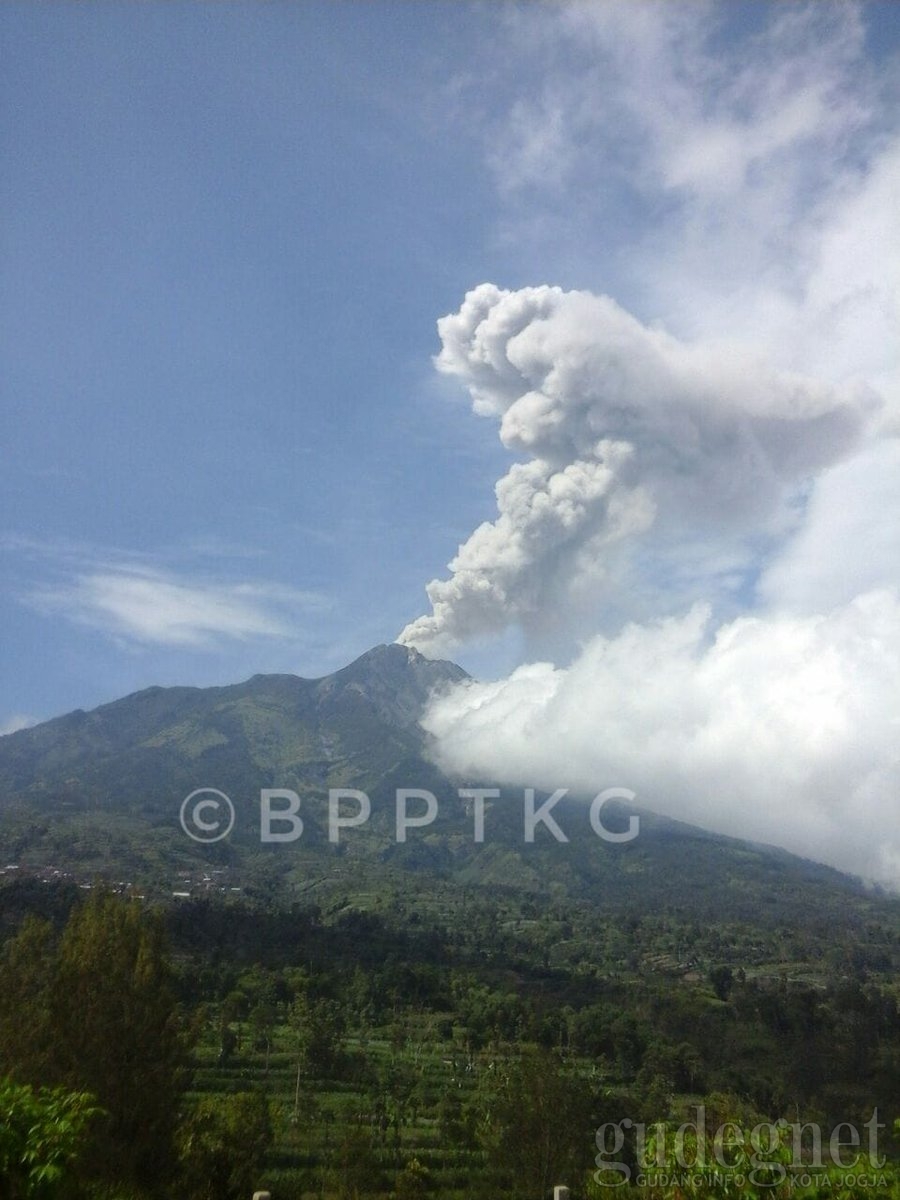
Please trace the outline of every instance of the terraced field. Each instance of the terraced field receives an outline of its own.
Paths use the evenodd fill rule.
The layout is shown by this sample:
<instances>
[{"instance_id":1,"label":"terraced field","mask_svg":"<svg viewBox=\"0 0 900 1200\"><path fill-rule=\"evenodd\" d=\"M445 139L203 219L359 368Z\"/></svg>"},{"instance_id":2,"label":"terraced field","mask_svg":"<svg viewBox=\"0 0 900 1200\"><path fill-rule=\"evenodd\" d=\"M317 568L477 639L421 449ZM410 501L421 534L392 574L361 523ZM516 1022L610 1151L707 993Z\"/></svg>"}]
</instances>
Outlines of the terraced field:
<instances>
[{"instance_id":1,"label":"terraced field","mask_svg":"<svg viewBox=\"0 0 900 1200\"><path fill-rule=\"evenodd\" d=\"M196 1051L195 1096L261 1091L269 1099L275 1140L261 1184L281 1200L351 1195L359 1191L388 1195L418 1195L433 1192L447 1198L463 1198L489 1193L495 1173L484 1147L485 1123L492 1103L518 1052L502 1045L471 1053L463 1047L458 1026L452 1040L441 1040L451 1019L430 1014L343 1039L336 1067L328 1076L313 1076L299 1068L292 1030L285 1023L274 1029L268 1050L251 1047L245 1033L240 1048L223 1063L213 1028L208 1029ZM571 1062L571 1072L598 1079L595 1067L583 1060Z\"/></svg>"}]
</instances>

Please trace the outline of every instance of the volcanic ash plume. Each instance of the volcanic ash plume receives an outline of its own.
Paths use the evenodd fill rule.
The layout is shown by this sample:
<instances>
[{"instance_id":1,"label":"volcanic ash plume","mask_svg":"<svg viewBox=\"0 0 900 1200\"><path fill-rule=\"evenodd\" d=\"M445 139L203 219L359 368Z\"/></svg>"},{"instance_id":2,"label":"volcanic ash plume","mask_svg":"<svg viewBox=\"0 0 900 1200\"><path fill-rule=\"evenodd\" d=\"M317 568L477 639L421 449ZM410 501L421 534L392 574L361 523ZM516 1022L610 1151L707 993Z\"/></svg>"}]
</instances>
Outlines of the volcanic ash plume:
<instances>
[{"instance_id":1,"label":"volcanic ash plume","mask_svg":"<svg viewBox=\"0 0 900 1200\"><path fill-rule=\"evenodd\" d=\"M673 579L671 563L689 564L694 600L727 579L739 586L742 540L785 532L790 519L790 503L802 481L853 449L874 399L859 386L835 387L807 377L777 371L746 348L723 342L687 343L641 323L608 297L544 286L509 292L485 283L468 294L459 312L437 322L443 346L435 366L467 387L476 414L498 421L501 443L520 458L496 484L497 517L476 529L449 564L450 579L433 581L426 587L432 611L409 624L397 640L433 655L445 654L467 639L500 631L513 622L528 630L545 628L557 613L580 614L589 633L602 627L601 612L618 612L626 590L630 610L648 618L664 612L681 583Z\"/></svg>"}]
</instances>

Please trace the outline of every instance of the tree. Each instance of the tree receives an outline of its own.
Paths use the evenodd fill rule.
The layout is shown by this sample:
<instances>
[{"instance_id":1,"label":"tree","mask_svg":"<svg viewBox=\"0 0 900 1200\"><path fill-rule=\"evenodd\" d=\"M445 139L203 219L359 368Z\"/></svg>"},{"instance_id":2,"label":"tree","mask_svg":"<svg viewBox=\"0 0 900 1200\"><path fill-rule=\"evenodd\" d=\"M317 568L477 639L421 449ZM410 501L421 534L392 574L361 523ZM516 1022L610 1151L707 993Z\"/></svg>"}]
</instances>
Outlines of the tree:
<instances>
[{"instance_id":1,"label":"tree","mask_svg":"<svg viewBox=\"0 0 900 1200\"><path fill-rule=\"evenodd\" d=\"M511 1194L516 1197L547 1195L555 1184L576 1183L592 1162L592 1133L597 1124L591 1088L582 1080L564 1071L558 1058L550 1050L528 1050L499 1087L491 1107L489 1130L484 1147L493 1157L501 1174L511 1182Z\"/></svg>"},{"instance_id":2,"label":"tree","mask_svg":"<svg viewBox=\"0 0 900 1200\"><path fill-rule=\"evenodd\" d=\"M733 971L728 965L717 965L710 970L709 975L710 982L718 999L724 1001L729 998L733 984Z\"/></svg>"},{"instance_id":3,"label":"tree","mask_svg":"<svg viewBox=\"0 0 900 1200\"><path fill-rule=\"evenodd\" d=\"M88 1125L100 1112L89 1095L57 1089L38 1089L6 1079L0 1081L0 1194L7 1200L46 1200L63 1195L71 1181L71 1169L84 1149Z\"/></svg>"},{"instance_id":4,"label":"tree","mask_svg":"<svg viewBox=\"0 0 900 1200\"><path fill-rule=\"evenodd\" d=\"M398 1174L394 1193L396 1200L415 1200L428 1194L431 1184L429 1170L416 1158L412 1158Z\"/></svg>"},{"instance_id":5,"label":"tree","mask_svg":"<svg viewBox=\"0 0 900 1200\"><path fill-rule=\"evenodd\" d=\"M186 1043L177 1014L160 924L136 903L97 893L82 907L74 911L62 936L52 1010L52 1023L59 1039L65 1082L86 1086L110 1113L97 1148L116 1178L142 1184L163 1182L173 1158L172 1147L181 1095L185 1083Z\"/></svg>"},{"instance_id":6,"label":"tree","mask_svg":"<svg viewBox=\"0 0 900 1200\"><path fill-rule=\"evenodd\" d=\"M274 1139L268 1102L263 1094L247 1092L225 1097L206 1097L196 1103L179 1130L178 1141L182 1183L191 1200L239 1200L252 1194L267 1151Z\"/></svg>"},{"instance_id":7,"label":"tree","mask_svg":"<svg viewBox=\"0 0 900 1200\"><path fill-rule=\"evenodd\" d=\"M332 1171L332 1186L339 1200L359 1200L364 1195L381 1191L383 1182L381 1170L370 1130L361 1126L352 1126L347 1129L336 1149Z\"/></svg>"},{"instance_id":8,"label":"tree","mask_svg":"<svg viewBox=\"0 0 900 1200\"><path fill-rule=\"evenodd\" d=\"M163 1186L174 1165L173 1141L185 1078L186 1036L179 1021L159 922L135 903L98 891L72 913L57 946L46 928L29 922L6 948L0 966L0 1044L4 1067L24 1082L50 1084L94 1095L106 1114L93 1125L83 1157L91 1176L151 1194ZM13 1033L26 1027L27 1033L17 1046Z\"/></svg>"},{"instance_id":9,"label":"tree","mask_svg":"<svg viewBox=\"0 0 900 1200\"><path fill-rule=\"evenodd\" d=\"M326 1077L334 1068L340 1056L340 1041L343 1030L343 1015L339 1005L333 1001L325 999L312 999L304 992L297 996L289 1011L289 1024L293 1032L298 1054L298 1064L310 1075L316 1077Z\"/></svg>"},{"instance_id":10,"label":"tree","mask_svg":"<svg viewBox=\"0 0 900 1200\"><path fill-rule=\"evenodd\" d=\"M261 1051L265 1053L265 1070L268 1074L270 1052L271 1052L273 1036L277 1020L277 1013L273 1005L261 1001L250 1011L248 1022L252 1046L255 1051Z\"/></svg>"},{"instance_id":11,"label":"tree","mask_svg":"<svg viewBox=\"0 0 900 1200\"><path fill-rule=\"evenodd\" d=\"M52 926L48 922L29 915L23 923L18 935L6 943L0 956L0 1074L9 1073L22 1080L38 1083L52 1077L54 1042L50 1025L50 1004L56 961L56 950Z\"/></svg>"}]
</instances>

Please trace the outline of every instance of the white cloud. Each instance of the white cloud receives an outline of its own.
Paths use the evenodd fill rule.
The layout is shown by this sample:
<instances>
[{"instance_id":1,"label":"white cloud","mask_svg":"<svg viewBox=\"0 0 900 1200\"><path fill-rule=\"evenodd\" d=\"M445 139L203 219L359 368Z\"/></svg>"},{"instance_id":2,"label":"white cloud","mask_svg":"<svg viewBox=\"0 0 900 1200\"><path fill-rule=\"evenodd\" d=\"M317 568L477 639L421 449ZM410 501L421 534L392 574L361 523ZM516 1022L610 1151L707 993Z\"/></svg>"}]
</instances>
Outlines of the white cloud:
<instances>
[{"instance_id":1,"label":"white cloud","mask_svg":"<svg viewBox=\"0 0 900 1200\"><path fill-rule=\"evenodd\" d=\"M900 204L900 136L894 136L858 176L847 182L839 198L833 202L819 228L810 255L810 271L792 320L781 332L780 344L794 343L796 358L801 357L831 378L865 377L886 398L885 426L889 432L900 433Z\"/></svg>"},{"instance_id":2,"label":"white cloud","mask_svg":"<svg viewBox=\"0 0 900 1200\"><path fill-rule=\"evenodd\" d=\"M900 324L900 207L896 202L900 153L894 63L878 67L867 53L866 20L877 6L814 3L758 6L755 31L744 29L737 8L695 1L645 4L607 0L602 4L535 5L516 8L508 23L510 48L491 95L507 107L486 129L486 151L501 197L497 221L522 260L539 262L542 272L561 262L580 280L593 276L635 311L686 338L734 337L756 343L782 365L836 380L861 375L886 395L893 421L900 422L898 335Z\"/></svg>"},{"instance_id":3,"label":"white cloud","mask_svg":"<svg viewBox=\"0 0 900 1200\"><path fill-rule=\"evenodd\" d=\"M865 61L865 19L857 4L769 6L758 32L741 31L721 5L696 1L638 5L626 0L518 8L510 21L511 47L506 84L516 99L492 127L487 154L501 189L564 190L568 198L590 186L602 194L619 183L642 195L668 194L672 205L690 207L690 222L718 226L766 217L770 237L785 232L808 207L809 191L828 192L841 183L833 169L850 172L874 141L880 105L879 83ZM683 218L684 208L662 212L663 219ZM732 213L724 202L733 197L740 203Z\"/></svg>"},{"instance_id":4,"label":"white cloud","mask_svg":"<svg viewBox=\"0 0 900 1200\"><path fill-rule=\"evenodd\" d=\"M772 607L803 613L825 612L848 602L859 593L900 583L900 448L900 439L892 439L870 445L855 457L821 474L811 493L803 523L765 570L759 584L760 596Z\"/></svg>"},{"instance_id":5,"label":"white cloud","mask_svg":"<svg viewBox=\"0 0 900 1200\"><path fill-rule=\"evenodd\" d=\"M711 632L707 611L698 606L687 616L626 628L614 638L594 638L571 668L558 671L548 664L530 664L495 684L468 683L434 700L423 724L435 738L436 757L443 768L467 776L549 788L570 787L594 794L611 785L631 788L646 807L712 829L785 848L894 885L900 884L900 826L896 817L900 779L900 597L895 589L866 593L825 616L742 617Z\"/></svg>"},{"instance_id":6,"label":"white cloud","mask_svg":"<svg viewBox=\"0 0 900 1200\"><path fill-rule=\"evenodd\" d=\"M288 638L296 632L297 613L321 605L317 597L270 583L236 583L190 579L151 568L118 565L82 571L67 583L35 589L29 601L43 611L57 613L77 623L87 625L127 642L212 649L224 639L245 641L254 638Z\"/></svg>"},{"instance_id":7,"label":"white cloud","mask_svg":"<svg viewBox=\"0 0 900 1200\"><path fill-rule=\"evenodd\" d=\"M704 2L641 4L609 2L516 7L507 18L509 53L474 85L506 108L485 123L486 157L497 183L499 233L518 259L617 294L640 320L607 297L540 286L505 292L485 284L439 325L443 346L437 366L467 388L477 414L496 420L506 449L523 458L497 483L498 517L474 532L450 564L451 577L428 585L433 608L400 635L431 652L513 621L567 662L573 648L539 635L553 621L583 641L568 668L533 661L497 683L464 685L434 703L426 719L439 760L450 770L533 785L634 788L648 807L728 833L766 841L900 886L900 756L900 490L900 149L895 62L870 55L866 24L879 10L862 4L730 6ZM609 523L616 502L631 521Z\"/></svg>"},{"instance_id":8,"label":"white cloud","mask_svg":"<svg viewBox=\"0 0 900 1200\"><path fill-rule=\"evenodd\" d=\"M578 587L590 588L616 620L565 669L534 663L495 683L464 685L435 701L425 719L439 764L454 773L551 788L632 787L648 807L713 829L780 846L900 886L900 830L895 819L900 767L900 440L872 437L879 409L870 390L780 371L735 343L683 341L642 325L607 298L543 287L509 293L485 284L470 294L459 313L441 321L440 369L465 382L478 414L495 420L508 450L535 456L514 465L497 486L499 518L478 528L451 562L451 578L428 585L434 609L400 635L430 652L513 621L528 627L553 618L603 627L604 615L575 603ZM755 612L739 616L713 615L724 591L745 587L750 569L761 569ZM692 592L709 600L683 616L683 600Z\"/></svg>"}]
</instances>

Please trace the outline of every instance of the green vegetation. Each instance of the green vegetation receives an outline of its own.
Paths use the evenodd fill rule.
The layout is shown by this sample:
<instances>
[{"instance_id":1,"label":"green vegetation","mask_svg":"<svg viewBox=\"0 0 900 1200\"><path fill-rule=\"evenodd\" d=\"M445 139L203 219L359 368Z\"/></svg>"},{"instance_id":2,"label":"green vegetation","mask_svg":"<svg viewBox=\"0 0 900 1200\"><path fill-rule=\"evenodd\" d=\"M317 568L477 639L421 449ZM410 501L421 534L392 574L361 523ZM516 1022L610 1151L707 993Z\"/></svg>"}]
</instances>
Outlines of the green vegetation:
<instances>
[{"instance_id":1,"label":"green vegetation","mask_svg":"<svg viewBox=\"0 0 900 1200\"><path fill-rule=\"evenodd\" d=\"M399 647L381 647L325 681L261 676L230 689L151 689L88 714L79 713L0 739L0 792L7 870L0 864L0 1200L248 1200L255 1188L270 1188L274 1200L546 1198L555 1183L568 1184L577 1200L606 1197L596 1131L621 1132L619 1160L630 1172L625 1194L657 1199L898 1197L894 1162L900 1143L900 967L900 903L834 871L769 848L723 838L642 812L639 839L613 846L591 834L583 801L568 797L553 812L572 840L562 845L541 830L532 845L522 839L522 791L508 790L486 804L485 841L474 842L471 812L428 759L416 717L432 684L460 676L453 664L429 664ZM754 1129L778 1120L865 1129L877 1110L887 1162L864 1184L833 1164L792 1163L784 1179L774 1164L786 1143L773 1141L763 1182L748 1181ZM712 1126L738 1125L726 1166L703 1174L639 1173L642 1147L677 1159L679 1131L701 1105ZM235 837L206 846L188 839L177 824L180 799L199 786L219 787L236 801ZM260 846L258 798L260 787L290 787L302 798L303 838L290 845ZM368 792L373 817L334 845L327 836L327 790L340 785ZM393 831L395 789L430 788L440 800L439 818L398 844Z\"/></svg>"},{"instance_id":2,"label":"green vegetation","mask_svg":"<svg viewBox=\"0 0 900 1200\"><path fill-rule=\"evenodd\" d=\"M79 1156L67 1171L67 1196L153 1198L177 1194L191 1200L237 1200L267 1186L278 1200L318 1197L543 1197L559 1181L583 1197L610 1194L594 1181L597 1129L606 1123L663 1123L667 1138L703 1104L711 1125L733 1120L746 1130L767 1120L815 1121L826 1131L844 1121L863 1129L877 1107L882 1124L900 1113L900 1017L896 968L900 947L897 928L875 922L842 943L833 930L830 958L816 929L768 930L733 924L705 928L662 914L627 923L561 900L540 909L529 896L456 897L467 913L418 910L407 892L384 890L367 909L337 901L329 911L240 900L187 902L153 912L134 900L45 885L34 900L49 920L29 914L7 939L0 956L0 1071L21 1085L55 1085L95 1096L100 1112L79 1135ZM757 1195L842 1195L848 1171L809 1177ZM734 1149L728 1172L679 1194L735 1195L742 1150ZM0 914L22 911L25 881L0 888ZM893 1167L884 1165L864 1195L897 1195ZM675 1196L658 1171L642 1188L647 1197ZM636 1166L638 1148L629 1132L622 1154ZM879 1150L894 1155L898 1145L886 1129ZM808 959L767 959L802 949ZM566 941L582 950L551 953Z\"/></svg>"},{"instance_id":3,"label":"green vegetation","mask_svg":"<svg viewBox=\"0 0 900 1200\"><path fill-rule=\"evenodd\" d=\"M88 902L73 909L61 937L56 939L49 924L28 917L20 933L6 945L0 965L0 1067L26 1083L54 1085L94 1095L104 1112L94 1123L82 1154L82 1167L90 1177L154 1191L171 1177L178 1101L184 1088L187 1044L176 1010L159 921L144 914L139 907L95 891Z\"/></svg>"},{"instance_id":4,"label":"green vegetation","mask_svg":"<svg viewBox=\"0 0 900 1200\"><path fill-rule=\"evenodd\" d=\"M84 1147L90 1121L100 1113L89 1095L45 1088L37 1089L0 1078L0 1194L7 1200L51 1200L69 1193L71 1174Z\"/></svg>"}]
</instances>

